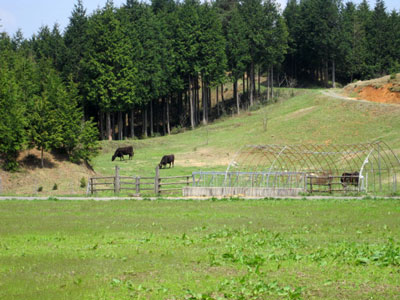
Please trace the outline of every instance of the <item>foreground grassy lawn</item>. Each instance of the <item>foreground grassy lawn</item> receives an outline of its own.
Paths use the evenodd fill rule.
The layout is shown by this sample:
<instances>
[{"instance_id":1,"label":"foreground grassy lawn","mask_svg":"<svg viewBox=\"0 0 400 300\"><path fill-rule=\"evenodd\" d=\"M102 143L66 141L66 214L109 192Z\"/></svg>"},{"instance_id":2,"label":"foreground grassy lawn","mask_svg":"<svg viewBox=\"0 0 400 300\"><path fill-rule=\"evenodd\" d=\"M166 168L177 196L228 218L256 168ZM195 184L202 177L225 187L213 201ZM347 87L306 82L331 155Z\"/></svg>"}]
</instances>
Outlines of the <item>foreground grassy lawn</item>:
<instances>
[{"instance_id":1,"label":"foreground grassy lawn","mask_svg":"<svg viewBox=\"0 0 400 300\"><path fill-rule=\"evenodd\" d=\"M76 201L0 201L0 299L299 299L398 299L400 292L400 200L394 200L279 200L174 201L159 200L155 201L116 201L112 202Z\"/></svg>"}]
</instances>

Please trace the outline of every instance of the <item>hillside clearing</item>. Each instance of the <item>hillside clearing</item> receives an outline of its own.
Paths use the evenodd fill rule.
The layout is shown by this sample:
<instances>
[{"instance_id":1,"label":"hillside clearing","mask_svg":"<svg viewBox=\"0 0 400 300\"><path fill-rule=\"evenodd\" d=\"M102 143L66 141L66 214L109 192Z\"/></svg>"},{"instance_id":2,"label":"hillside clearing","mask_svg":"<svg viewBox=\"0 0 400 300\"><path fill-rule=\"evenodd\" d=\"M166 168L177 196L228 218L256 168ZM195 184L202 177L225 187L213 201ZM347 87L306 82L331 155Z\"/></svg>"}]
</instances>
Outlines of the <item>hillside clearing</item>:
<instances>
[{"instance_id":1,"label":"hillside clearing","mask_svg":"<svg viewBox=\"0 0 400 300\"><path fill-rule=\"evenodd\" d=\"M176 160L175 167L161 170L161 176L190 174L194 171L205 170L225 170L237 151L244 145L251 144L303 144L307 143L324 144L328 143L339 144L348 144L369 142L380 139L385 142L399 155L400 151L400 106L379 104L372 102L348 101L324 94L324 90L299 90L297 96L260 107L256 110L242 112L239 116L224 117L211 124L173 135L139 140L111 141L103 141L101 154L92 161L96 175L112 175L116 165L120 166L122 176L154 176L155 168L164 154L175 154ZM25 170L19 173L11 174L0 171L3 182L3 193L23 195L42 195L36 190L42 185L45 195L84 195L86 188L80 188L80 181L83 176L87 180L93 173L83 166L78 166L65 161L59 161L48 158L55 165L50 168ZM133 160L119 161L118 157L113 163L111 157L116 148L124 145L132 145L136 151ZM55 183L59 186L57 190L51 190Z\"/></svg>"}]
</instances>

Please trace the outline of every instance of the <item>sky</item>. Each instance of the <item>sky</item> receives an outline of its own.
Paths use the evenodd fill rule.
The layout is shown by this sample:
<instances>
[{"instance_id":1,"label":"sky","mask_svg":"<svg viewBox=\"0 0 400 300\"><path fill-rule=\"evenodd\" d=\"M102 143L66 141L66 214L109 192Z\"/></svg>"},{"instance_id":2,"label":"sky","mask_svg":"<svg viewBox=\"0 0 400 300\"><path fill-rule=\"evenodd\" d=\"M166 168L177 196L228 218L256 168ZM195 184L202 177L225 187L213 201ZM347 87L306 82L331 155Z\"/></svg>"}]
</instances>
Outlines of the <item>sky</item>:
<instances>
[{"instance_id":1,"label":"sky","mask_svg":"<svg viewBox=\"0 0 400 300\"><path fill-rule=\"evenodd\" d=\"M69 18L77 0L0 0L0 32L5 31L12 37L18 29L21 29L25 38L29 38L38 31L41 26L48 25L51 29L56 22L60 25L60 30L63 31L69 22ZM83 0L83 5L87 10L87 14L91 14L96 8L104 7L106 0ZM385 4L389 12L394 9L400 11L400 0L386 0ZM114 5L118 7L125 3L127 0L114 0ZM276 0L281 6L281 10L285 7L287 0ZM375 4L375 0L368 0L372 9ZM353 0L357 5L362 0Z\"/></svg>"}]
</instances>

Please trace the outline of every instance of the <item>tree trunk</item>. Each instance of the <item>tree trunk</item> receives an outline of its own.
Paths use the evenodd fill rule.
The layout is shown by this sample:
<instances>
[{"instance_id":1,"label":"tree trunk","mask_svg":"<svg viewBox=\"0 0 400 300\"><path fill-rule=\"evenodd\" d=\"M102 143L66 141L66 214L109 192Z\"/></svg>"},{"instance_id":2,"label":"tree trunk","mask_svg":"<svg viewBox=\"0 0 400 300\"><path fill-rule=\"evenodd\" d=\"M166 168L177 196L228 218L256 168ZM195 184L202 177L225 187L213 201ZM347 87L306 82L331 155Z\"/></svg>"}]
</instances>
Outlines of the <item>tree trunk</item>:
<instances>
[{"instance_id":1,"label":"tree trunk","mask_svg":"<svg viewBox=\"0 0 400 300\"><path fill-rule=\"evenodd\" d=\"M191 126L192 130L195 129L195 118L194 114L195 114L194 108L195 102L194 104L194 99L192 91L192 84L190 74L189 77L189 96L190 108L190 112Z\"/></svg>"},{"instance_id":2,"label":"tree trunk","mask_svg":"<svg viewBox=\"0 0 400 300\"><path fill-rule=\"evenodd\" d=\"M120 110L118 113L118 140L122 140L123 138L123 122L122 113Z\"/></svg>"},{"instance_id":3,"label":"tree trunk","mask_svg":"<svg viewBox=\"0 0 400 300\"><path fill-rule=\"evenodd\" d=\"M238 116L240 113L240 100L238 90L238 80L235 80L234 85L234 92L236 100L237 112Z\"/></svg>"},{"instance_id":4,"label":"tree trunk","mask_svg":"<svg viewBox=\"0 0 400 300\"><path fill-rule=\"evenodd\" d=\"M221 87L221 101L224 102L225 101L224 96L224 85L222 82Z\"/></svg>"},{"instance_id":5,"label":"tree trunk","mask_svg":"<svg viewBox=\"0 0 400 300\"><path fill-rule=\"evenodd\" d=\"M268 66L267 75L267 102L269 102L270 98L270 69Z\"/></svg>"},{"instance_id":6,"label":"tree trunk","mask_svg":"<svg viewBox=\"0 0 400 300\"><path fill-rule=\"evenodd\" d=\"M146 105L143 109L143 120L142 133L144 137L148 137L147 128L147 109Z\"/></svg>"},{"instance_id":7,"label":"tree trunk","mask_svg":"<svg viewBox=\"0 0 400 300\"><path fill-rule=\"evenodd\" d=\"M106 112L106 128L107 138L110 142L112 140L111 123L111 119L110 112Z\"/></svg>"},{"instance_id":8,"label":"tree trunk","mask_svg":"<svg viewBox=\"0 0 400 300\"><path fill-rule=\"evenodd\" d=\"M200 124L201 115L200 98L200 92L199 79L197 75L195 79L196 98L196 124Z\"/></svg>"},{"instance_id":9,"label":"tree trunk","mask_svg":"<svg viewBox=\"0 0 400 300\"><path fill-rule=\"evenodd\" d=\"M112 140L116 139L115 138L115 113L111 113L111 132Z\"/></svg>"},{"instance_id":10,"label":"tree trunk","mask_svg":"<svg viewBox=\"0 0 400 300\"><path fill-rule=\"evenodd\" d=\"M274 86L273 84L274 80L273 73L274 75L273 70L273 65L271 68L271 97L273 100L274 96Z\"/></svg>"},{"instance_id":11,"label":"tree trunk","mask_svg":"<svg viewBox=\"0 0 400 300\"><path fill-rule=\"evenodd\" d=\"M333 58L332 65L332 84L333 88L336 88L335 75L335 61Z\"/></svg>"},{"instance_id":12,"label":"tree trunk","mask_svg":"<svg viewBox=\"0 0 400 300\"><path fill-rule=\"evenodd\" d=\"M124 139L128 138L129 134L128 132L129 126L129 115L128 113L124 113Z\"/></svg>"},{"instance_id":13,"label":"tree trunk","mask_svg":"<svg viewBox=\"0 0 400 300\"><path fill-rule=\"evenodd\" d=\"M100 136L101 140L104 140L105 138L104 121L103 114L100 110L98 114L99 120L99 128Z\"/></svg>"},{"instance_id":14,"label":"tree trunk","mask_svg":"<svg viewBox=\"0 0 400 300\"><path fill-rule=\"evenodd\" d=\"M217 112L217 116L218 118L220 114L219 99L219 94L218 96L219 92L219 87L217 84L216 89L216 100Z\"/></svg>"},{"instance_id":15,"label":"tree trunk","mask_svg":"<svg viewBox=\"0 0 400 300\"><path fill-rule=\"evenodd\" d=\"M153 122L154 124L153 115L153 100L151 100L149 104L150 108L150 136L153 137L154 135L154 126Z\"/></svg>"},{"instance_id":16,"label":"tree trunk","mask_svg":"<svg viewBox=\"0 0 400 300\"><path fill-rule=\"evenodd\" d=\"M207 118L208 123L209 121L209 117L213 118L212 111L212 102L211 91L211 87L208 85L207 84L208 89L207 87L208 95L208 108L207 113L208 111Z\"/></svg>"},{"instance_id":17,"label":"tree trunk","mask_svg":"<svg viewBox=\"0 0 400 300\"><path fill-rule=\"evenodd\" d=\"M131 109L130 113L131 119L130 128L131 138L134 138L135 137L134 128L134 109Z\"/></svg>"},{"instance_id":18,"label":"tree trunk","mask_svg":"<svg viewBox=\"0 0 400 300\"><path fill-rule=\"evenodd\" d=\"M44 149L42 145L41 150L41 168L44 168Z\"/></svg>"},{"instance_id":19,"label":"tree trunk","mask_svg":"<svg viewBox=\"0 0 400 300\"><path fill-rule=\"evenodd\" d=\"M163 134L165 135L167 134L166 127L166 100L164 97L162 101L163 101Z\"/></svg>"},{"instance_id":20,"label":"tree trunk","mask_svg":"<svg viewBox=\"0 0 400 300\"><path fill-rule=\"evenodd\" d=\"M245 92L245 71L243 74L243 79L242 94L244 98Z\"/></svg>"},{"instance_id":21,"label":"tree trunk","mask_svg":"<svg viewBox=\"0 0 400 300\"><path fill-rule=\"evenodd\" d=\"M254 63L252 62L250 66L250 90L249 95L250 93L250 106L253 106L254 100L254 93L253 95L254 91L253 81L254 73Z\"/></svg>"},{"instance_id":22,"label":"tree trunk","mask_svg":"<svg viewBox=\"0 0 400 300\"><path fill-rule=\"evenodd\" d=\"M171 134L170 125L170 119L169 104L169 98L166 98L166 115L167 127L167 131L169 135Z\"/></svg>"},{"instance_id":23,"label":"tree trunk","mask_svg":"<svg viewBox=\"0 0 400 300\"><path fill-rule=\"evenodd\" d=\"M249 79L250 75L249 77L249 70L247 70L246 75L246 85L247 99L246 99L248 103L250 100L250 94ZM247 102L247 106L249 105Z\"/></svg>"},{"instance_id":24,"label":"tree trunk","mask_svg":"<svg viewBox=\"0 0 400 300\"><path fill-rule=\"evenodd\" d=\"M328 87L328 66L329 68L328 64L328 60L326 60L325 62L325 66L324 73L325 71L324 77L325 87Z\"/></svg>"},{"instance_id":25,"label":"tree trunk","mask_svg":"<svg viewBox=\"0 0 400 300\"><path fill-rule=\"evenodd\" d=\"M261 94L260 82L261 82L260 76L261 78L261 67L259 67L258 70L258 90L257 94L259 98Z\"/></svg>"},{"instance_id":26,"label":"tree trunk","mask_svg":"<svg viewBox=\"0 0 400 300\"><path fill-rule=\"evenodd\" d=\"M203 125L206 125L207 123L207 117L206 119L207 112L207 108L206 91L206 87L204 82L202 79L202 98L203 114Z\"/></svg>"}]
</instances>

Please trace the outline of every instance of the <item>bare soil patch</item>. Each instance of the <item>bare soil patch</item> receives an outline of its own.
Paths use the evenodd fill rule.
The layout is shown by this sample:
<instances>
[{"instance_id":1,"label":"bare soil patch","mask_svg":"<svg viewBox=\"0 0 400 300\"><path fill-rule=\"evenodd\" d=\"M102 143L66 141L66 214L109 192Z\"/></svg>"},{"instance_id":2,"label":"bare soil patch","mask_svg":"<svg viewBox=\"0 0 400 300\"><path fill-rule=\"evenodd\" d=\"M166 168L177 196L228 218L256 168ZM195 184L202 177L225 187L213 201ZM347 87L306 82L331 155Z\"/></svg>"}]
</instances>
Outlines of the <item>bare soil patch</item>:
<instances>
[{"instance_id":1,"label":"bare soil patch","mask_svg":"<svg viewBox=\"0 0 400 300\"><path fill-rule=\"evenodd\" d=\"M234 153L232 153L218 149L208 148L202 148L198 149L194 148L192 152L182 153L177 161L180 165L185 166L190 166L199 167L210 166L211 162L216 166L220 166L222 165L227 167L231 161L233 157Z\"/></svg>"},{"instance_id":2,"label":"bare soil patch","mask_svg":"<svg viewBox=\"0 0 400 300\"><path fill-rule=\"evenodd\" d=\"M357 99L362 99L375 102L382 103L400 104L400 73L395 78L388 76L366 81L360 81L347 85L344 89L344 93L348 96L353 97Z\"/></svg>"}]
</instances>

